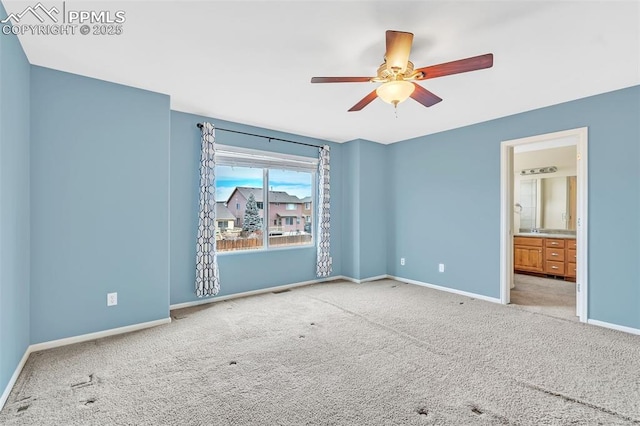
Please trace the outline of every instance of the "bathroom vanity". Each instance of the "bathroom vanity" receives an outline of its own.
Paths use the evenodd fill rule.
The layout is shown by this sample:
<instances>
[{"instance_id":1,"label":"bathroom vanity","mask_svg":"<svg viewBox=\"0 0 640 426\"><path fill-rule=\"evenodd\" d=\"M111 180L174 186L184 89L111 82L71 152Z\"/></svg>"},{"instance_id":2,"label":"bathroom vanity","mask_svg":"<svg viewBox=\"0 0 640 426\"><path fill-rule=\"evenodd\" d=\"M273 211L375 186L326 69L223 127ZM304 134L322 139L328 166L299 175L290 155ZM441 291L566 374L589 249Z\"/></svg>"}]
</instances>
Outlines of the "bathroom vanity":
<instances>
[{"instance_id":1,"label":"bathroom vanity","mask_svg":"<svg viewBox=\"0 0 640 426\"><path fill-rule=\"evenodd\" d=\"M515 235L513 240L514 248L514 271L519 272L532 273L542 275L549 275L563 278L570 281L575 281L577 256L576 243L575 235L564 234L520 233Z\"/></svg>"}]
</instances>

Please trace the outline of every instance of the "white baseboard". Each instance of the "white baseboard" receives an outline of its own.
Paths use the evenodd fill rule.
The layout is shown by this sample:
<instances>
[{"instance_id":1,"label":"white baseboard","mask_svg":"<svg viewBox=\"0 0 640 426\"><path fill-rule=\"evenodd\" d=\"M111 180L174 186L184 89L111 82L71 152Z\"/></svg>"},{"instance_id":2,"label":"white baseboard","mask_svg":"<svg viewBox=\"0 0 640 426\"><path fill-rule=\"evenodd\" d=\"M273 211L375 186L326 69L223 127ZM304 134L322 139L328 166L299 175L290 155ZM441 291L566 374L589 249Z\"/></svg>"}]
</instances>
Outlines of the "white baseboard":
<instances>
[{"instance_id":1,"label":"white baseboard","mask_svg":"<svg viewBox=\"0 0 640 426\"><path fill-rule=\"evenodd\" d=\"M26 350L23 356L6 386L0 398L0 410L2 410L8 398L11 391L24 367L29 356L31 352L31 347L29 346Z\"/></svg>"},{"instance_id":2,"label":"white baseboard","mask_svg":"<svg viewBox=\"0 0 640 426\"><path fill-rule=\"evenodd\" d=\"M587 324L598 326L611 329L628 333L638 335L640 335L640 329L619 325L598 320L588 319Z\"/></svg>"},{"instance_id":3,"label":"white baseboard","mask_svg":"<svg viewBox=\"0 0 640 426\"><path fill-rule=\"evenodd\" d=\"M34 352L47 349L73 344L126 333L153 327L171 322L171 317L147 322L96 332L50 341L34 344L29 347L30 352Z\"/></svg>"},{"instance_id":4,"label":"white baseboard","mask_svg":"<svg viewBox=\"0 0 640 426\"><path fill-rule=\"evenodd\" d=\"M405 278L393 276L389 276L389 278L402 282L426 287L459 295L490 302L495 303L501 304L500 298L496 298L487 296L464 291L442 286L427 283Z\"/></svg>"},{"instance_id":5,"label":"white baseboard","mask_svg":"<svg viewBox=\"0 0 640 426\"><path fill-rule=\"evenodd\" d=\"M174 304L170 305L170 310L180 309L228 300L233 299L284 290L292 288L321 283L343 279L348 279L342 276L334 276L325 278L294 283L266 288L222 296L215 296L200 300Z\"/></svg>"},{"instance_id":6,"label":"white baseboard","mask_svg":"<svg viewBox=\"0 0 640 426\"><path fill-rule=\"evenodd\" d=\"M381 275L367 278L359 279L354 278L346 276L341 276L338 278L348 281L359 284L378 280L383 279L392 278L391 276L384 274L385 275Z\"/></svg>"}]
</instances>

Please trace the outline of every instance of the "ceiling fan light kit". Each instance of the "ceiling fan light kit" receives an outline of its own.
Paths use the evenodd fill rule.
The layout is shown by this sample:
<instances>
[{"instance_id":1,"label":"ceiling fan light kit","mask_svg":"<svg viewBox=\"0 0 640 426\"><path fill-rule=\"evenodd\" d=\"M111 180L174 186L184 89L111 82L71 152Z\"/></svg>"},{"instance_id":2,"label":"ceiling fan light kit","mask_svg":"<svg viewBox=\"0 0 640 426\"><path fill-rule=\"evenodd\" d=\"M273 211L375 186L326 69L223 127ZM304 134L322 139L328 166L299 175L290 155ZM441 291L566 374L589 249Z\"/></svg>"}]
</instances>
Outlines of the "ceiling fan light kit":
<instances>
[{"instance_id":1,"label":"ceiling fan light kit","mask_svg":"<svg viewBox=\"0 0 640 426\"><path fill-rule=\"evenodd\" d=\"M397 80L384 83L376 89L377 96L387 103L392 104L396 107L400 103L408 99L415 90L415 86L411 82L404 80Z\"/></svg>"},{"instance_id":2,"label":"ceiling fan light kit","mask_svg":"<svg viewBox=\"0 0 640 426\"><path fill-rule=\"evenodd\" d=\"M436 95L414 82L423 80L493 67L493 54L487 54L436 65L415 69L409 58L413 37L413 33L388 30L386 34L386 48L385 61L378 69L375 77L313 77L310 83L328 83L365 82L382 83L377 89L371 92L348 111L360 111L377 97L397 108L397 105L410 97L427 108L443 100Z\"/></svg>"}]
</instances>

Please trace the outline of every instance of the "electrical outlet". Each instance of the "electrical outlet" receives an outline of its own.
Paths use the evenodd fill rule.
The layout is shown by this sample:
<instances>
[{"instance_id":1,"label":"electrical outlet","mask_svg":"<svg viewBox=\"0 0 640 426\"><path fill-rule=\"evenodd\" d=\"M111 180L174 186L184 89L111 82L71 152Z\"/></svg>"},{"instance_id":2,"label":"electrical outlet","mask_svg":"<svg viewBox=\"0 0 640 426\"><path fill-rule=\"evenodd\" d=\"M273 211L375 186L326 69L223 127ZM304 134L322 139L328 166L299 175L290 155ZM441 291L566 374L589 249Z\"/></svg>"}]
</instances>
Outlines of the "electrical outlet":
<instances>
[{"instance_id":1,"label":"electrical outlet","mask_svg":"<svg viewBox=\"0 0 640 426\"><path fill-rule=\"evenodd\" d=\"M117 292L115 293L108 293L107 296L107 306L113 306L117 305L118 302L117 297Z\"/></svg>"},{"instance_id":2,"label":"electrical outlet","mask_svg":"<svg viewBox=\"0 0 640 426\"><path fill-rule=\"evenodd\" d=\"M400 258L400 265L403 266L405 265L405 258Z\"/></svg>"},{"instance_id":3,"label":"electrical outlet","mask_svg":"<svg viewBox=\"0 0 640 426\"><path fill-rule=\"evenodd\" d=\"M445 264L441 263L439 265L439 272L442 273L445 271Z\"/></svg>"}]
</instances>

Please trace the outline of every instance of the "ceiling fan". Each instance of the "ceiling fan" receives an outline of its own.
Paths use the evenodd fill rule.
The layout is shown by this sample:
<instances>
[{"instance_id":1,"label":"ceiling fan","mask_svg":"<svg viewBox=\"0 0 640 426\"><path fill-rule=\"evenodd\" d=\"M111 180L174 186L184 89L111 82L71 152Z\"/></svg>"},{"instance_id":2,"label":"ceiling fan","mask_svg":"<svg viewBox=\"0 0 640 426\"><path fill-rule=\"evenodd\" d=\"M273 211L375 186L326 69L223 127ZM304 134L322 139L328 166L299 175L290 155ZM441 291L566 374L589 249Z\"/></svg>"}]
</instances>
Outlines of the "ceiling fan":
<instances>
[{"instance_id":1,"label":"ceiling fan","mask_svg":"<svg viewBox=\"0 0 640 426\"><path fill-rule=\"evenodd\" d=\"M493 67L493 54L489 53L482 55L426 67L414 69L414 65L409 59L413 38L413 33L388 30L386 34L386 52L383 63L379 66L376 77L313 77L310 83L342 83L365 82L383 83L352 107L348 112L360 111L377 97L397 108L397 105L410 97L425 106L429 107L441 101L441 98L414 82L423 80Z\"/></svg>"}]
</instances>

